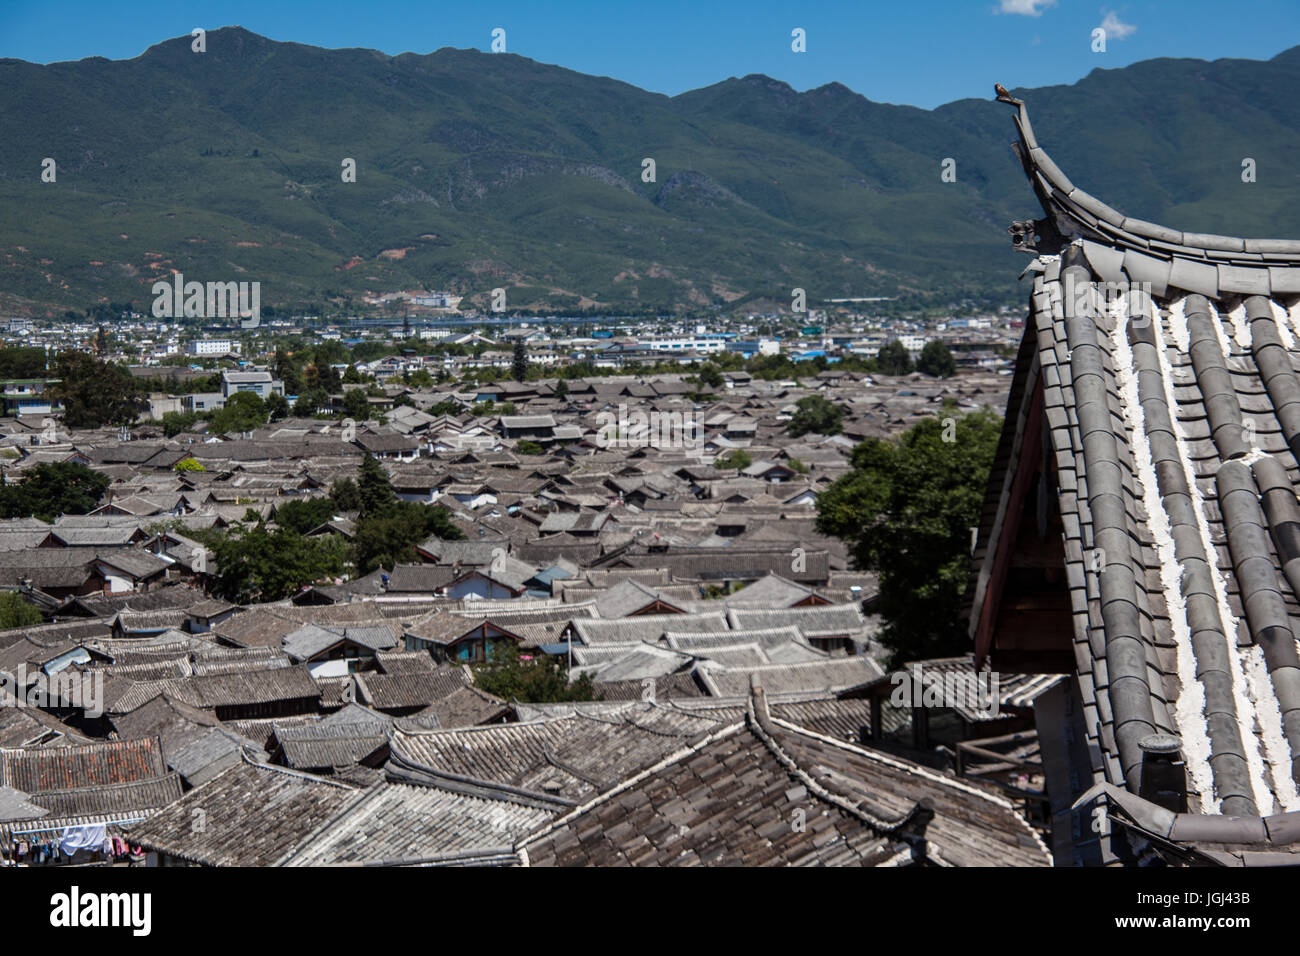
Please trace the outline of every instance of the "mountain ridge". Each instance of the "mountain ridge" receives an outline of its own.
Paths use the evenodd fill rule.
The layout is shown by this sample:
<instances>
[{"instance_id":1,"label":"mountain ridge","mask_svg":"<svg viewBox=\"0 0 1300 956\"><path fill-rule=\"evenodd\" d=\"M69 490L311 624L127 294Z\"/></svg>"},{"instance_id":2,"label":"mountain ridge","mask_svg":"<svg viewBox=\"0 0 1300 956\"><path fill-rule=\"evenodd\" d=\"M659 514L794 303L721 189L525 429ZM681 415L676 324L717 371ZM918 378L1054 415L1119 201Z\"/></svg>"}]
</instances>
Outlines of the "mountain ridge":
<instances>
[{"instance_id":1,"label":"mountain ridge","mask_svg":"<svg viewBox=\"0 0 1300 956\"><path fill-rule=\"evenodd\" d=\"M188 36L161 41L130 60L89 59L45 65L0 59L0 126L14 133L0 141L0 308L49 314L107 299L146 303L153 279L177 271L202 279L260 279L264 304L353 308L363 295L417 288L448 289L483 307L492 288L504 286L510 307L693 310L750 302L789 302L792 287L806 288L811 303L848 296L896 295L909 307L966 299L980 303L1014 300L1022 255L1010 251L1006 224L1041 213L1007 145L1013 137L1009 110L991 100L965 99L931 109L875 102L835 81L803 92L759 73L670 96L517 56L446 48L426 54L324 49L226 28L207 32L207 54L192 53ZM1075 84L1014 91L1028 102L1040 140L1075 182L1127 214L1197 231L1284 237L1299 234L1300 175L1287 172L1288 155L1300 146L1300 104L1286 97L1300 79L1299 46L1266 60L1157 59L1090 73ZM1259 163L1260 180L1243 193L1239 162L1248 155ZM342 183L338 168L345 157L358 161L357 183ZM57 161L57 183L40 182L41 160ZM956 160L957 182L940 181L944 158ZM645 158L655 159L656 182L641 180Z\"/></svg>"}]
</instances>

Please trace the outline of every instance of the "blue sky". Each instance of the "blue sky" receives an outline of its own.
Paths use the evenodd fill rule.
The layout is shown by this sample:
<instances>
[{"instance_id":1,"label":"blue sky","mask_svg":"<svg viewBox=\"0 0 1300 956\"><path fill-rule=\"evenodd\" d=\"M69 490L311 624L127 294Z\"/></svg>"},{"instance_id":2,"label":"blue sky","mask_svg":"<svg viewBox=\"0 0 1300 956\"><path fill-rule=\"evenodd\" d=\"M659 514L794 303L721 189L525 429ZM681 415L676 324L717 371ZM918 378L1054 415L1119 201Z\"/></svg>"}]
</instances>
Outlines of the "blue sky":
<instances>
[{"instance_id":1,"label":"blue sky","mask_svg":"<svg viewBox=\"0 0 1300 956\"><path fill-rule=\"evenodd\" d=\"M964 97L987 97L995 79L1010 87L1071 83L1097 68L1113 68L1156 57L1267 59L1300 42L1300 0L1133 0L1111 3L1070 0L839 0L780 3L763 0L702 0L463 2L371 0L364 2L193 2L166 0L116 3L111 0L0 0L0 56L45 63L94 56L130 59L160 40L189 33L196 25L210 29L234 23L274 39L330 47L367 47L390 53L429 52L444 46L489 49L493 27L506 29L507 51L586 73L609 76L669 95L752 73L766 73L803 91L835 80L874 100L930 107ZM1091 31L1106 22L1110 27L1105 53L1091 51ZM807 52L791 51L791 30L806 30Z\"/></svg>"}]
</instances>

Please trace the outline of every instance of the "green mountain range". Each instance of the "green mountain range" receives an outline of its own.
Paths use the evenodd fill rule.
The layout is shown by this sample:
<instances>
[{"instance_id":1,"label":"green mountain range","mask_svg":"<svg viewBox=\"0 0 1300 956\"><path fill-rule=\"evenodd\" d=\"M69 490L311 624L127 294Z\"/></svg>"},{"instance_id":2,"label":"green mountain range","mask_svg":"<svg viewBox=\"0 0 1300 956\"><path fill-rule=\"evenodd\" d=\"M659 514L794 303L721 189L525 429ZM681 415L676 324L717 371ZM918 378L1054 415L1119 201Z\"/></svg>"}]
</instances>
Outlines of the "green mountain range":
<instances>
[{"instance_id":1,"label":"green mountain range","mask_svg":"<svg viewBox=\"0 0 1300 956\"><path fill-rule=\"evenodd\" d=\"M992 101L992 82L1014 83L1014 71L989 78L989 100L963 100L932 110L875 103L836 83L800 94L776 79L754 75L671 97L511 55L449 49L394 57L363 49L330 50L270 40L236 27L209 32L204 53L193 53L189 36L160 43L131 61L92 59L47 65L0 59L0 311L51 315L108 300L151 304L151 283L177 270L198 281L260 280L262 306L348 308L367 295L404 290L451 290L486 308L491 288L506 288L508 307L692 310L730 304L790 303L792 288L805 288L810 306L831 298L896 295L908 304L1015 301L1023 255L1012 251L1005 230L1011 220L1042 215L1008 146L1014 136L1010 108ZM1160 59L1093 73L1074 85L1013 91L1028 102L1039 140L1076 183L1129 215L1189 230L1256 236L1300 237L1300 50L1299 46L1267 61ZM1257 182L1241 182L1242 160L1256 160ZM356 182L342 181L343 160L356 160ZM45 158L55 160L56 182L40 179ZM941 179L943 160L955 160L956 182ZM654 182L642 180L645 159L654 159Z\"/></svg>"}]
</instances>

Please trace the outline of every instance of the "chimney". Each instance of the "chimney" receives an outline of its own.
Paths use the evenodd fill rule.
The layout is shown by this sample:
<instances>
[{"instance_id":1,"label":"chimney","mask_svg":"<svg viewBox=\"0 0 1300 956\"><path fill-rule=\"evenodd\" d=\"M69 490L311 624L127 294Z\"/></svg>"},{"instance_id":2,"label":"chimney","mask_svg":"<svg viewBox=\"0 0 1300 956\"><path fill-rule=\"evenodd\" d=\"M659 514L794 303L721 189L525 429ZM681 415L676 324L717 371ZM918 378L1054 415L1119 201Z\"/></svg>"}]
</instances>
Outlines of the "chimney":
<instances>
[{"instance_id":1,"label":"chimney","mask_svg":"<svg viewBox=\"0 0 1300 956\"><path fill-rule=\"evenodd\" d=\"M1142 753L1142 761L1139 790L1140 797L1176 813L1187 811L1187 793L1186 766L1181 754L1181 738L1167 734L1153 734L1142 738L1138 743Z\"/></svg>"}]
</instances>

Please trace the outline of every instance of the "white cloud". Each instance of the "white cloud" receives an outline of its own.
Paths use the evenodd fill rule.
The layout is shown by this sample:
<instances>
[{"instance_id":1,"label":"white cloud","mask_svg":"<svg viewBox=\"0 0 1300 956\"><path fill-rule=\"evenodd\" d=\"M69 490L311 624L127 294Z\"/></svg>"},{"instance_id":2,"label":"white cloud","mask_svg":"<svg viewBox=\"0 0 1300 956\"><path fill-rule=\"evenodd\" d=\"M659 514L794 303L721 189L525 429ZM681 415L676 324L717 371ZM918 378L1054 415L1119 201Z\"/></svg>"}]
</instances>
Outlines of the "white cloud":
<instances>
[{"instance_id":1,"label":"white cloud","mask_svg":"<svg viewBox=\"0 0 1300 956\"><path fill-rule=\"evenodd\" d=\"M1000 7L994 12L1001 13L1036 17L1041 16L1043 10L1056 6L1057 0L1000 0Z\"/></svg>"},{"instance_id":2,"label":"white cloud","mask_svg":"<svg viewBox=\"0 0 1300 956\"><path fill-rule=\"evenodd\" d=\"M1114 11L1105 11L1103 7L1104 17L1100 27L1106 31L1106 37L1120 40L1124 39L1137 31L1137 26L1122 22Z\"/></svg>"}]
</instances>

